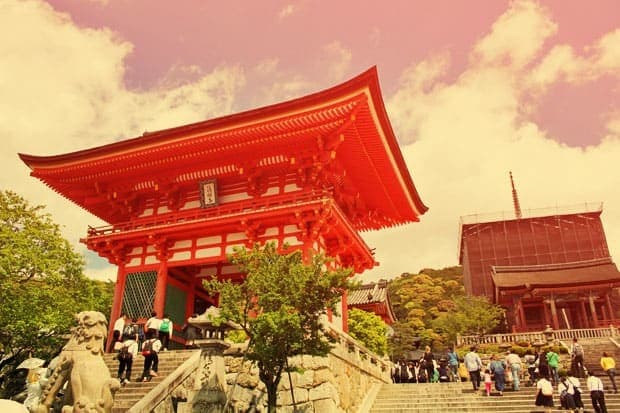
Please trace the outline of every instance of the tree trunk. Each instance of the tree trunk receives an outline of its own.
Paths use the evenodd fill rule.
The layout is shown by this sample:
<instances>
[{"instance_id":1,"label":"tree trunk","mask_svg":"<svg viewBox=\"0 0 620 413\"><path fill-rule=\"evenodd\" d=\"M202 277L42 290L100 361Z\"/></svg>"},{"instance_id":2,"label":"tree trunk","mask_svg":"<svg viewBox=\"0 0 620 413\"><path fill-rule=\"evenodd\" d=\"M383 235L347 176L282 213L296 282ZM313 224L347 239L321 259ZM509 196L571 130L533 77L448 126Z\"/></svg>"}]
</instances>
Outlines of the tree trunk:
<instances>
[{"instance_id":1,"label":"tree trunk","mask_svg":"<svg viewBox=\"0 0 620 413\"><path fill-rule=\"evenodd\" d=\"M274 413L276 412L277 402L277 384L276 384L272 382L268 383L265 383L268 397L268 413Z\"/></svg>"}]
</instances>

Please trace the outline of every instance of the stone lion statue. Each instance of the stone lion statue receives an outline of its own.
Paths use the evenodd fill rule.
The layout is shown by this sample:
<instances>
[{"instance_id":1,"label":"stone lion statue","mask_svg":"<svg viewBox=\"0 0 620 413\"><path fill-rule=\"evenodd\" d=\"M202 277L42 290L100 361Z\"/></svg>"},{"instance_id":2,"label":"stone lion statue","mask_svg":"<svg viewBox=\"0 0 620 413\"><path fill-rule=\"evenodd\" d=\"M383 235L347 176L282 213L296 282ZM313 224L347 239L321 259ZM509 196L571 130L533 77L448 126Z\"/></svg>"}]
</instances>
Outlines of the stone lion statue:
<instances>
[{"instance_id":1,"label":"stone lion statue","mask_svg":"<svg viewBox=\"0 0 620 413\"><path fill-rule=\"evenodd\" d=\"M103 358L103 350L104 340L107 334L107 319L102 313L94 311L83 311L76 315L77 326L72 329L71 337L61 352L58 363L43 394L37 413L49 413L51 405L60 389L67 383L63 403L62 413L111 413L114 393L121 387L118 379L112 378Z\"/></svg>"}]
</instances>

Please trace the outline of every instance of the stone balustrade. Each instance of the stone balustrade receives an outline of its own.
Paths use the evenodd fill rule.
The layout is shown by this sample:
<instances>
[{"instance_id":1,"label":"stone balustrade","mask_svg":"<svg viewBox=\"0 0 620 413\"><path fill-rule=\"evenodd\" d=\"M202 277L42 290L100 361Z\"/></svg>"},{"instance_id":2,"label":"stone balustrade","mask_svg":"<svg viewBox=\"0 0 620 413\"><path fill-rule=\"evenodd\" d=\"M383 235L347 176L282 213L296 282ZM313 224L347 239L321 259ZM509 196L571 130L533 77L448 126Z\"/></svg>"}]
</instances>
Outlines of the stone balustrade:
<instances>
[{"instance_id":1,"label":"stone balustrade","mask_svg":"<svg viewBox=\"0 0 620 413\"><path fill-rule=\"evenodd\" d=\"M474 335L457 337L457 345L488 344L515 343L522 342L532 343L539 342L545 343L553 341L571 340L575 337L581 339L611 337L611 338L618 337L619 333L618 328L611 325L607 328L570 329L556 330L547 329L543 331L535 332L513 333L492 334L479 336Z\"/></svg>"}]
</instances>

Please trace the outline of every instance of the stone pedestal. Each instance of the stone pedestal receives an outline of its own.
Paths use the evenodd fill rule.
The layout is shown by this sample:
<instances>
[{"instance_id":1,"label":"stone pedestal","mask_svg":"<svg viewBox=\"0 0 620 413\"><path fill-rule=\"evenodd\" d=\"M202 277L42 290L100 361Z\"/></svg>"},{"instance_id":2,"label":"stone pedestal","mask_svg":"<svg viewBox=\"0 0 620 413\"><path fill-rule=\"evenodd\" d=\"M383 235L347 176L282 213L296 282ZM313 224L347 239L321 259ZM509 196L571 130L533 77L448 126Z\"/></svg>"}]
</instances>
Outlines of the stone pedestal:
<instances>
[{"instance_id":1,"label":"stone pedestal","mask_svg":"<svg viewBox=\"0 0 620 413\"><path fill-rule=\"evenodd\" d=\"M219 318L219 310L215 307L211 307L204 314L189 319L187 323L201 330L200 337L194 340L194 344L201 349L200 365L195 378L192 388L188 393L187 402L178 404L177 413L208 413L223 412L226 406L228 389L226 384L225 371L224 352L230 345L224 341L225 332L235 327L230 323L223 323L217 322Z\"/></svg>"}]
</instances>

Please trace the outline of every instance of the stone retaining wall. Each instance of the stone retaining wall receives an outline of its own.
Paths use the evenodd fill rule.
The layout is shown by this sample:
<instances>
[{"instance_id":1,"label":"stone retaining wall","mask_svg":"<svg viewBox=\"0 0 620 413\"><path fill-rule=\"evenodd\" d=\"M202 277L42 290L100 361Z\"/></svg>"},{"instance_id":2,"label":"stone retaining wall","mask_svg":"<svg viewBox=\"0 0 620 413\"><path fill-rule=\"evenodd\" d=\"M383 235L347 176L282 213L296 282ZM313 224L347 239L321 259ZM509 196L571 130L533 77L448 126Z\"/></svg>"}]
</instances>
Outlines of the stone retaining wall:
<instances>
[{"instance_id":1,"label":"stone retaining wall","mask_svg":"<svg viewBox=\"0 0 620 413\"><path fill-rule=\"evenodd\" d=\"M356 412L373 384L390 382L389 371L384 371L382 367L343 352L336 348L326 357L299 356L289 360L290 366L298 368L300 372L291 373L290 378L285 372L279 385L278 394L278 412L293 412L293 397L295 402L296 412L314 412L318 413L345 412ZM230 401L236 411L247 411L253 406L257 412L266 411L267 397L264 384L258 379L258 369L239 356L225 356L226 372L226 381L229 389ZM293 389L291 394L291 381Z\"/></svg>"},{"instance_id":2,"label":"stone retaining wall","mask_svg":"<svg viewBox=\"0 0 620 413\"><path fill-rule=\"evenodd\" d=\"M289 365L297 370L289 375L284 372L278 390L278 412L289 413L352 413L357 411L375 383L391 383L389 364L355 342L347 334L342 334L331 352L325 357L300 356L289 359ZM267 396L264 385L259 379L258 369L243 357L245 349L243 345L233 345L222 356L203 350L200 361L191 374L178 386L168 389L169 396L151 410L157 413L222 412L226 406L226 411L245 412L267 412Z\"/></svg>"}]
</instances>

